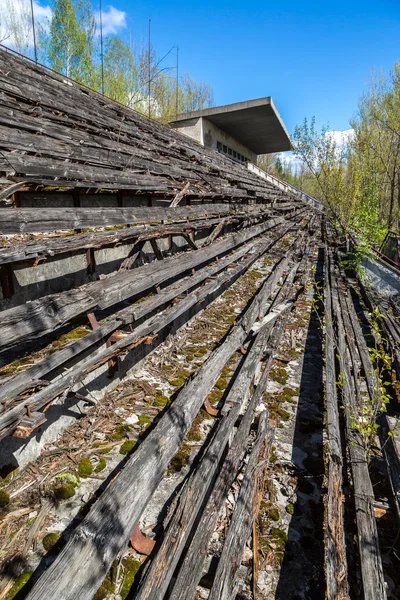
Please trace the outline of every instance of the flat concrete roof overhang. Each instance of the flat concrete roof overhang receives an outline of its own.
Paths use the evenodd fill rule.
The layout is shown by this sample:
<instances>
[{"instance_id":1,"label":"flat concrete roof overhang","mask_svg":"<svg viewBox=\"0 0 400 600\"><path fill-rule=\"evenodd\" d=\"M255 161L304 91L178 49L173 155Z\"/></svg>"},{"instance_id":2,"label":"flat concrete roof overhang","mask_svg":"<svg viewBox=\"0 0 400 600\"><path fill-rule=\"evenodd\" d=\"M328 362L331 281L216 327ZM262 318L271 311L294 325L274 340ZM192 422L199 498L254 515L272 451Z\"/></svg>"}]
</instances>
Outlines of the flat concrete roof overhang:
<instances>
[{"instance_id":1,"label":"flat concrete roof overhang","mask_svg":"<svg viewBox=\"0 0 400 600\"><path fill-rule=\"evenodd\" d=\"M271 97L266 97L258 99L191 112L178 115L172 125L177 127L185 121L196 118L203 117L244 145L256 154L262 154L291 150L291 142L289 134L278 111L275 106Z\"/></svg>"}]
</instances>

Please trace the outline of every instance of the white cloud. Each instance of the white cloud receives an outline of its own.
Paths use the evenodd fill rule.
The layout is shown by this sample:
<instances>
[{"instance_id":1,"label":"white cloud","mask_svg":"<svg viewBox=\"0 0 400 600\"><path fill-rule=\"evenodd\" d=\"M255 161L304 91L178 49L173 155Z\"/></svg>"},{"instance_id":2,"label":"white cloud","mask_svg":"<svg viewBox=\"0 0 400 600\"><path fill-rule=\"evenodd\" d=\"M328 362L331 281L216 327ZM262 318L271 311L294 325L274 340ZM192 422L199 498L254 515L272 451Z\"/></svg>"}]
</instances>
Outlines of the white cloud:
<instances>
[{"instance_id":1,"label":"white cloud","mask_svg":"<svg viewBox=\"0 0 400 600\"><path fill-rule=\"evenodd\" d=\"M0 0L0 13L1 17L0 32L0 42L9 47L19 51L29 53L33 46L33 37L31 15L31 7L30 0ZM51 19L52 15L52 10L50 6L42 3L37 0L33 0L33 9L36 28L39 24L46 27Z\"/></svg>"},{"instance_id":2,"label":"white cloud","mask_svg":"<svg viewBox=\"0 0 400 600\"><path fill-rule=\"evenodd\" d=\"M123 29L127 27L126 19L127 13L118 9L113 6L107 6L107 8L102 11L103 35L113 34L117 34L119 30ZM99 28L100 26L100 13L98 10L95 14L96 23Z\"/></svg>"},{"instance_id":3,"label":"white cloud","mask_svg":"<svg viewBox=\"0 0 400 600\"><path fill-rule=\"evenodd\" d=\"M327 137L331 139L337 143L335 144L342 145L350 141L354 138L354 130L352 129L342 130L344 131L337 130L327 131L325 135Z\"/></svg>"}]
</instances>

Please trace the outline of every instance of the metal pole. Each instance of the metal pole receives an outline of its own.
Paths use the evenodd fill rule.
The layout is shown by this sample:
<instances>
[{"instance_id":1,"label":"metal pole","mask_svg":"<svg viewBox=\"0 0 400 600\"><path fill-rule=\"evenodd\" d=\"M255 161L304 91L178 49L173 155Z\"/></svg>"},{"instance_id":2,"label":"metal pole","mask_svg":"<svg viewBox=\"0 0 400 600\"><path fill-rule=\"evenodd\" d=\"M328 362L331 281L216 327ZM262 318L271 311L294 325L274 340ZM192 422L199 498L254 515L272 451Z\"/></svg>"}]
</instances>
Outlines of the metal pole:
<instances>
[{"instance_id":1,"label":"metal pole","mask_svg":"<svg viewBox=\"0 0 400 600\"><path fill-rule=\"evenodd\" d=\"M151 116L151 95L150 97L151 91L151 19L149 19L148 30L148 113L149 119Z\"/></svg>"},{"instance_id":2,"label":"metal pole","mask_svg":"<svg viewBox=\"0 0 400 600\"><path fill-rule=\"evenodd\" d=\"M176 118L178 114L178 100L179 80L179 46L177 46L176 49Z\"/></svg>"},{"instance_id":3,"label":"metal pole","mask_svg":"<svg viewBox=\"0 0 400 600\"><path fill-rule=\"evenodd\" d=\"M34 13L33 4L33 0L31 0L31 12L32 28L33 36L34 48L35 62L38 63L37 50L36 37L35 26Z\"/></svg>"},{"instance_id":4,"label":"metal pole","mask_svg":"<svg viewBox=\"0 0 400 600\"><path fill-rule=\"evenodd\" d=\"M102 0L100 0L100 33L101 55L101 85L102 93L104 96L104 63L103 42L103 34L102 13Z\"/></svg>"}]
</instances>

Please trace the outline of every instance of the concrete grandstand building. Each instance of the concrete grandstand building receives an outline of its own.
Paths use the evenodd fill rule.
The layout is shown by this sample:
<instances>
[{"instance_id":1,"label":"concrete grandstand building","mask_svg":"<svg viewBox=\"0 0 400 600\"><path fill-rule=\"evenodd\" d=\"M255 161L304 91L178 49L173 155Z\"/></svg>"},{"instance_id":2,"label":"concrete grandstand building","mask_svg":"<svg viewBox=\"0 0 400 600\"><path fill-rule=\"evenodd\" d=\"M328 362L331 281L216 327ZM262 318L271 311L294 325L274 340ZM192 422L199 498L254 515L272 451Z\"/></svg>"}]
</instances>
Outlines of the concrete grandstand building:
<instances>
[{"instance_id":1,"label":"concrete grandstand building","mask_svg":"<svg viewBox=\"0 0 400 600\"><path fill-rule=\"evenodd\" d=\"M291 146L290 136L280 115L271 97L265 97L259 99L251 100L177 115L171 126L208 148L214 149L228 156L237 162L257 164L257 155L290 150Z\"/></svg>"}]
</instances>

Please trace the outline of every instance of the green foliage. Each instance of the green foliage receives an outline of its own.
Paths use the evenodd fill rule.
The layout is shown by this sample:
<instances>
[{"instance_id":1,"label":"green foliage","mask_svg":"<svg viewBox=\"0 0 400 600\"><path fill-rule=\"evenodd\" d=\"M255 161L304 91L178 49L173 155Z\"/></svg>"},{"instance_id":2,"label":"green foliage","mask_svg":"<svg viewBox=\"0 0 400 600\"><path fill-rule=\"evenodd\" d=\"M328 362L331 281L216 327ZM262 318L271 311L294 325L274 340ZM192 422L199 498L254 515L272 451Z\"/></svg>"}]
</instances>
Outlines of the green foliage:
<instances>
[{"instance_id":1,"label":"green foliage","mask_svg":"<svg viewBox=\"0 0 400 600\"><path fill-rule=\"evenodd\" d=\"M114 100L126 105L129 105L131 98L135 92L136 84L136 77L134 57L130 48L121 40L115 36L108 36L105 41L104 64L104 91L107 96Z\"/></svg>"},{"instance_id":2,"label":"green foliage","mask_svg":"<svg viewBox=\"0 0 400 600\"><path fill-rule=\"evenodd\" d=\"M56 0L48 34L42 29L42 47L51 67L57 71L80 82L89 85L93 83L94 66L93 61L95 26L90 0Z\"/></svg>"},{"instance_id":3,"label":"green foliage","mask_svg":"<svg viewBox=\"0 0 400 600\"><path fill-rule=\"evenodd\" d=\"M318 130L314 118L309 122L306 118L302 125L296 127L294 134L294 151L301 162L300 175L287 173L279 161L275 161L273 167L277 175L322 201L332 212L337 221L344 229L355 231L364 257L371 245L379 247L389 229L398 230L400 216L398 199L400 194L400 62L396 62L388 76L373 74L369 84L360 99L357 113L350 122L352 134L340 140L326 126Z\"/></svg>"}]
</instances>

